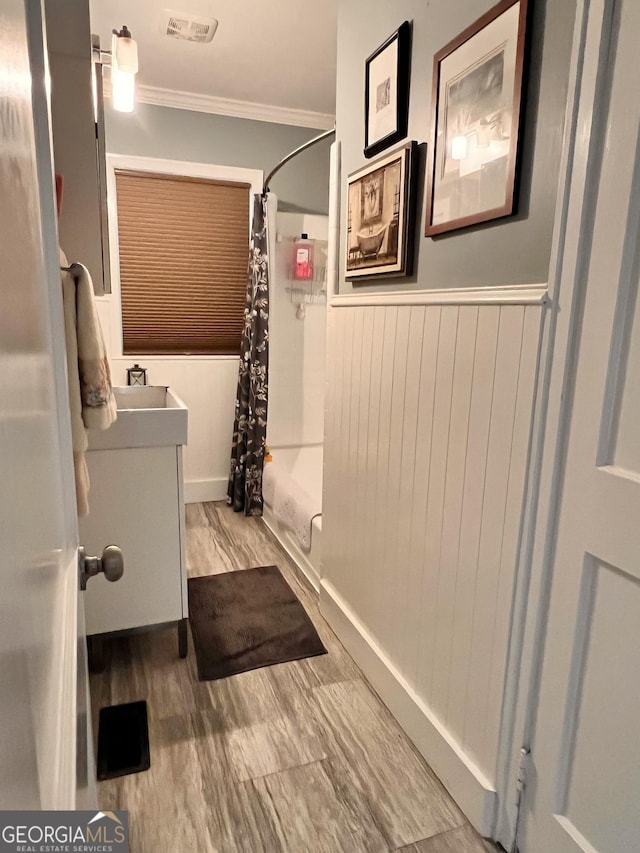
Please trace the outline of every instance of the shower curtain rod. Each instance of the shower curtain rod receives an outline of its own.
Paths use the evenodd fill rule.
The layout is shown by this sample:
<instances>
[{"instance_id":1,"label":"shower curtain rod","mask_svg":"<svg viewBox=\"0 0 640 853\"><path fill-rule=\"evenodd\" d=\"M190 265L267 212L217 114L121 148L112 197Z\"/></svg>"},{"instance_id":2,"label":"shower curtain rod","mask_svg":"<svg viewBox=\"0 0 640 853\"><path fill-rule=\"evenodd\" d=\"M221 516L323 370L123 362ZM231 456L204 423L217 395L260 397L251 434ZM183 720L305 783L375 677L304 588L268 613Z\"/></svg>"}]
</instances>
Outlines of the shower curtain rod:
<instances>
[{"instance_id":1,"label":"shower curtain rod","mask_svg":"<svg viewBox=\"0 0 640 853\"><path fill-rule=\"evenodd\" d=\"M270 190L269 186L272 179L281 168L292 159L302 152L323 140L335 135L336 130L335 126L331 129L326 131L304 143L282 159L268 175L264 182L263 189L263 195L266 195Z\"/></svg>"}]
</instances>

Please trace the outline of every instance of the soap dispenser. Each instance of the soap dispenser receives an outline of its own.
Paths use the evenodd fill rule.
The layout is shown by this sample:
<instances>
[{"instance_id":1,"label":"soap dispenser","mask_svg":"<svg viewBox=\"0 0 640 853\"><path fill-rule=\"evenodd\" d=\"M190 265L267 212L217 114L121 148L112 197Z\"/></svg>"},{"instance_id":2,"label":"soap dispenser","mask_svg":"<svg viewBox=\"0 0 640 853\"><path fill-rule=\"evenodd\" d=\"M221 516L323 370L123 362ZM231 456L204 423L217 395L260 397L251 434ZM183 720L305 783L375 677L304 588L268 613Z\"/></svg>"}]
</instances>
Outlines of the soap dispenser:
<instances>
[{"instance_id":1,"label":"soap dispenser","mask_svg":"<svg viewBox=\"0 0 640 853\"><path fill-rule=\"evenodd\" d=\"M300 237L295 240L293 246L293 279L299 281L309 281L313 280L314 261L314 246L313 241L309 240L308 235L304 232Z\"/></svg>"}]
</instances>

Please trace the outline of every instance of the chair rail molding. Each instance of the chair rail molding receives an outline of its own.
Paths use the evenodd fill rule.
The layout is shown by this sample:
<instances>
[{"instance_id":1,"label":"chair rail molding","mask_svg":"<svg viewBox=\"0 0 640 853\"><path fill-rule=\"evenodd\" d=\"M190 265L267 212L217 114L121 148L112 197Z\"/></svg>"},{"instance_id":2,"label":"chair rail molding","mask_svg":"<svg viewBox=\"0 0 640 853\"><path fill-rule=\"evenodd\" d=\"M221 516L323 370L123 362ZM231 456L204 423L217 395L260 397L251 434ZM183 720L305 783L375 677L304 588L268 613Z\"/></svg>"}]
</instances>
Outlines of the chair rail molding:
<instances>
[{"instance_id":1,"label":"chair rail molding","mask_svg":"<svg viewBox=\"0 0 640 853\"><path fill-rule=\"evenodd\" d=\"M525 284L455 288L439 288L424 290L408 290L339 294L331 295L330 307L353 307L395 305L497 305L505 304L534 305L547 304L549 297L547 283L538 284Z\"/></svg>"}]
</instances>

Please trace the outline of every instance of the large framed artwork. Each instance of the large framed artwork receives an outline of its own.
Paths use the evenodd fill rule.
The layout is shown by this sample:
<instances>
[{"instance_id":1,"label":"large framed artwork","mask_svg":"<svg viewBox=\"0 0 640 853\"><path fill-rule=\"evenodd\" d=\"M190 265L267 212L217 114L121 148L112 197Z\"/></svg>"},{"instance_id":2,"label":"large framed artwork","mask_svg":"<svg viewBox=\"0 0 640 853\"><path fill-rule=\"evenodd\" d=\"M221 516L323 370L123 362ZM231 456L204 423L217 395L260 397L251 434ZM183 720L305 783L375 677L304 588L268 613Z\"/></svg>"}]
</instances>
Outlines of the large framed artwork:
<instances>
[{"instance_id":1,"label":"large framed artwork","mask_svg":"<svg viewBox=\"0 0 640 853\"><path fill-rule=\"evenodd\" d=\"M429 159L426 222L426 235L431 236L512 214L516 207L519 146L522 111L523 76L526 52L527 0L503 0L436 54L434 61L432 109L432 142Z\"/></svg>"},{"instance_id":2,"label":"large framed artwork","mask_svg":"<svg viewBox=\"0 0 640 853\"><path fill-rule=\"evenodd\" d=\"M346 247L346 278L354 282L373 277L406 276L412 274L414 251L415 212L415 185L417 146L415 142L409 142L400 148L386 154L350 175L348 179L348 195Z\"/></svg>"},{"instance_id":3,"label":"large framed artwork","mask_svg":"<svg viewBox=\"0 0 640 853\"><path fill-rule=\"evenodd\" d=\"M406 20L365 62L365 157L371 158L405 137L408 131L410 65L412 25Z\"/></svg>"}]
</instances>

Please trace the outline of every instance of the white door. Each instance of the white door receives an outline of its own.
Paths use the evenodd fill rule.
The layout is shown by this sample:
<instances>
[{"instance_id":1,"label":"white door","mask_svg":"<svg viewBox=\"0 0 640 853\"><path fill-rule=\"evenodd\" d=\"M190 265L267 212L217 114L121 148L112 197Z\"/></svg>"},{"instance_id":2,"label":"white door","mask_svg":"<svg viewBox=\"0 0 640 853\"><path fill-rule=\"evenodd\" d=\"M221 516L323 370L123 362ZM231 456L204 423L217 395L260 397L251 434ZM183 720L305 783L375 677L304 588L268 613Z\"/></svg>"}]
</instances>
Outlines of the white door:
<instances>
[{"instance_id":1,"label":"white door","mask_svg":"<svg viewBox=\"0 0 640 853\"><path fill-rule=\"evenodd\" d=\"M46 82L46 68L42 10L39 0L2 0L0 15L0 470L2 477L0 492L0 809L69 809L92 806L95 796L92 767L88 764L85 639L78 589L77 542L71 444L65 372L61 294Z\"/></svg>"},{"instance_id":2,"label":"white door","mask_svg":"<svg viewBox=\"0 0 640 853\"><path fill-rule=\"evenodd\" d=\"M539 702L520 849L529 853L623 853L640 850L640 312L637 296L640 267L640 98L638 90L638 46L640 42L640 3L636 0L593 0L592 15L612 7L612 31L607 49L600 53L600 70L609 104L601 170L591 178L599 184L591 251L585 258L583 318L577 329L579 341L565 459L565 470L560 501Z\"/></svg>"}]
</instances>

